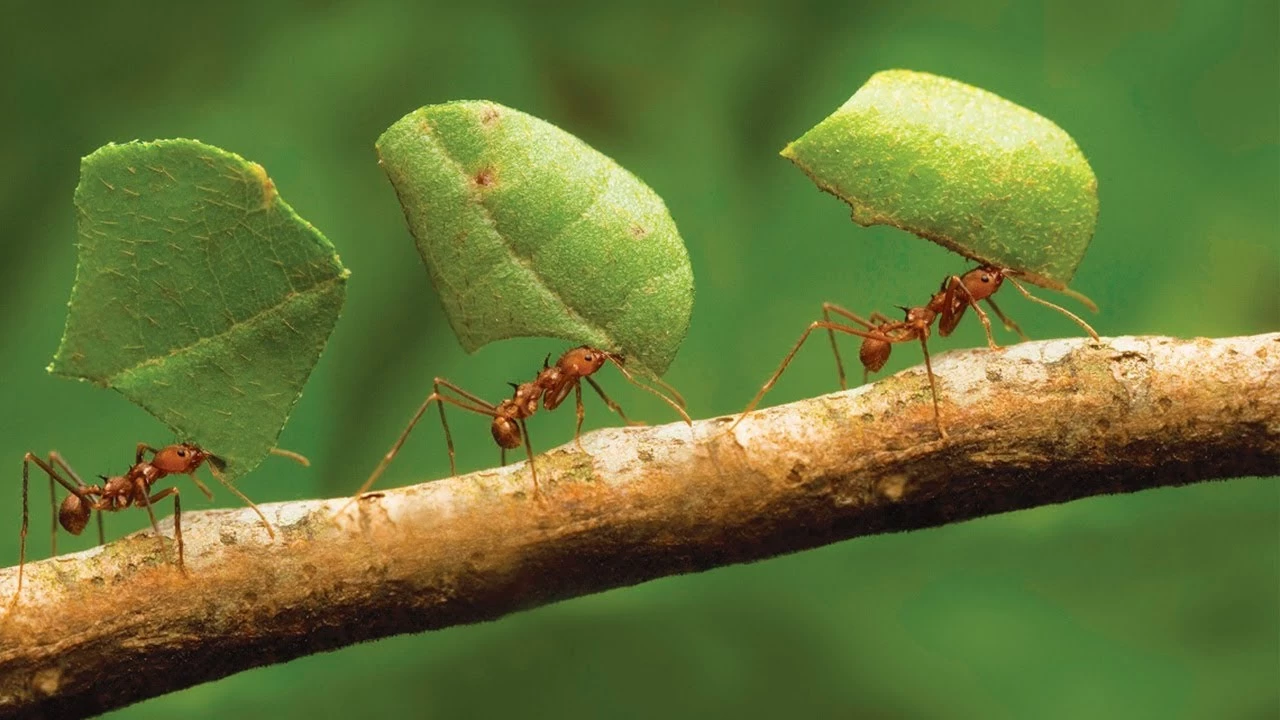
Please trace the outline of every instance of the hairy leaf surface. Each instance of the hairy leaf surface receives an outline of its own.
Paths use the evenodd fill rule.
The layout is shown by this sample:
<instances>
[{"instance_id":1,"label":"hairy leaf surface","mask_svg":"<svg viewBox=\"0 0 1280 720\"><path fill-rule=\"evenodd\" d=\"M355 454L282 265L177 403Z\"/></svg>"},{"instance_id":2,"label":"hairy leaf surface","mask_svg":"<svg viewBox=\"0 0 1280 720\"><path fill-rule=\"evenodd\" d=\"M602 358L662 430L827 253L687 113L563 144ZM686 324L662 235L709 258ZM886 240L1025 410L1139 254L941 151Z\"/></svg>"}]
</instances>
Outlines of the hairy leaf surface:
<instances>
[{"instance_id":1,"label":"hairy leaf surface","mask_svg":"<svg viewBox=\"0 0 1280 720\"><path fill-rule=\"evenodd\" d=\"M283 202L262 166L193 139L106 145L84 159L74 201L78 212L79 260L64 337L49 371L114 388L170 426L181 440L193 441L221 458L231 479L252 470L271 450L341 311L348 274L327 239Z\"/></svg>"},{"instance_id":2,"label":"hairy leaf surface","mask_svg":"<svg viewBox=\"0 0 1280 720\"><path fill-rule=\"evenodd\" d=\"M688 328L693 296L692 272L684 245L662 199L631 173L569 133L530 115L488 101L463 101L423 107L393 124L376 143L380 161L399 197L410 228L453 329L468 353L494 340L520 336L552 336L617 352L650 372L661 375L668 368Z\"/></svg>"}]
</instances>

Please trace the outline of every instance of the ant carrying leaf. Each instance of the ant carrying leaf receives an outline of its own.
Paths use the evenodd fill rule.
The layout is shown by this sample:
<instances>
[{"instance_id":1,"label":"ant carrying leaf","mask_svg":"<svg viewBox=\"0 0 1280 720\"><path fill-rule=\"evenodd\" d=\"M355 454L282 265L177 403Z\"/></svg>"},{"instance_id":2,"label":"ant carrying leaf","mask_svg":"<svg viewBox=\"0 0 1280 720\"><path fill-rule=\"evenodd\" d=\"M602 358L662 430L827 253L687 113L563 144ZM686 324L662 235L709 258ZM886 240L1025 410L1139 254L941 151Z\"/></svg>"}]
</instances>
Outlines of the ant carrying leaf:
<instances>
[{"instance_id":1,"label":"ant carrying leaf","mask_svg":"<svg viewBox=\"0 0 1280 720\"><path fill-rule=\"evenodd\" d=\"M100 475L101 484L87 485L57 451L50 452L46 460L28 452L23 459L22 482L23 510L20 538L20 556L17 589L9 606L16 606L22 590L29 519L29 484L30 467L33 463L48 476L53 514L51 530L52 555L57 556L57 530L59 526L74 535L81 535L94 510L98 511L98 543L105 541L102 513L119 511L134 506L142 507L147 511L153 531L161 537L153 506L172 495L174 503L174 536L177 549L177 567L185 573L181 517L180 491L176 486L152 494L151 489L155 483L171 475L187 475L210 501L214 496L195 473L207 462L211 475L249 506L260 518L270 537L275 538L274 529L259 508L222 475L222 459L191 443L172 444L158 450L144 443L138 443L134 463L123 475L111 476ZM286 450L272 449L271 453L289 458L307 467L310 462L303 456ZM70 493L59 506L56 502L55 482ZM144 459L148 452L151 459Z\"/></svg>"},{"instance_id":2,"label":"ant carrying leaf","mask_svg":"<svg viewBox=\"0 0 1280 720\"><path fill-rule=\"evenodd\" d=\"M827 329L835 356L841 388L847 389L846 375L835 338L836 331L862 337L859 359L864 368L864 383L872 372L879 370L888 362L893 344L920 341L933 400L935 423L940 436L945 439L948 435L942 423L936 381L927 344L932 325L938 321L940 335L946 337L952 333L968 308L972 307L984 327L990 349L999 349L992 336L990 321L978 302L985 301L1008 329L1027 339L1021 328L1003 313L992 297L1007 279L1028 299L1061 312L1079 325L1096 341L1100 337L1085 321L1062 307L1032 295L1014 277L1017 272L992 266L982 266L966 272L963 276L949 276L925 305L911 308L902 307L906 317L895 321L875 311L868 320L832 303L823 303L824 320L811 323L769 379L728 429L732 430L754 408L774 385L812 332L817 329ZM1068 292L1096 312L1097 308L1089 299L1078 293ZM831 320L832 312L860 326L856 327Z\"/></svg>"},{"instance_id":3,"label":"ant carrying leaf","mask_svg":"<svg viewBox=\"0 0 1280 720\"><path fill-rule=\"evenodd\" d=\"M577 417L574 440L580 446L580 432L584 417L581 382L585 380L612 411L629 424L643 424L630 420L591 375L601 369L606 362L612 363L629 382L659 397L676 411L686 423L692 423L683 406L685 401L674 389L660 380L656 380L666 392L641 383L625 367L625 359L621 355L584 345L567 351L552 366L546 358L543 368L531 382L512 385L513 396L495 405L440 377L434 379L432 393L427 396L399 437L354 496L358 498L370 489L394 459L418 422L433 402L438 404L442 426L444 430L452 475L456 475L455 452L445 413L446 404L492 418L491 433L500 450L504 466L506 451L524 444L536 494L538 484L526 422L541 406L549 411L557 408L566 400L570 391L574 391Z\"/></svg>"}]
</instances>

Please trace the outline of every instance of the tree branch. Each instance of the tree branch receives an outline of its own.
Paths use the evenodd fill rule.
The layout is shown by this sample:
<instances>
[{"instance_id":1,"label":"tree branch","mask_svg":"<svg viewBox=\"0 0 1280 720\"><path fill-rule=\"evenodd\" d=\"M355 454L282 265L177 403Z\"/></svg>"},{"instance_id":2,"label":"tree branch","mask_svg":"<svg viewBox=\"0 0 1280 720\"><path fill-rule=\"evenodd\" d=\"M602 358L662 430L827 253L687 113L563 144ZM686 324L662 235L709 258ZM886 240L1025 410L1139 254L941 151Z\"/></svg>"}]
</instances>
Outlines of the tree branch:
<instances>
[{"instance_id":1,"label":"tree branch","mask_svg":"<svg viewBox=\"0 0 1280 720\"><path fill-rule=\"evenodd\" d=\"M1083 339L1026 343L1001 351L952 352L936 360L950 440L938 441L924 371L917 367L873 385L757 412L727 435L728 417L668 426L602 430L537 458L543 495L534 497L525 463L376 494L348 506L346 498L264 505L280 535L272 543L251 511L184 513L188 576L171 564L170 548L145 531L93 551L28 564L26 588L15 611L0 617L0 716L88 715L255 667L378 637L492 619L518 610L668 575L765 558L863 535L920 528L1094 495L1238 476L1280 474L1280 334L1228 339L1114 338L1095 346ZM0 570L0 599L13 594L17 569Z\"/></svg>"}]
</instances>

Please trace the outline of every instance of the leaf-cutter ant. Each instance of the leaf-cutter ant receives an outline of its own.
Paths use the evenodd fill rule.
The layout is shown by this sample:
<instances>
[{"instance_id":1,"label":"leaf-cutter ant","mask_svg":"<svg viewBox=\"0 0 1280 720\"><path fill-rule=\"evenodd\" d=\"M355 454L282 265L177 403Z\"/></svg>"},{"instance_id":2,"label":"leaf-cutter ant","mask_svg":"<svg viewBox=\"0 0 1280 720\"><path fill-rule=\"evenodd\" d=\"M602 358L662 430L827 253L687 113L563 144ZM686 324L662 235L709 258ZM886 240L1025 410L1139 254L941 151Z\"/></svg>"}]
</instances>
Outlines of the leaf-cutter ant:
<instances>
[{"instance_id":1,"label":"leaf-cutter ant","mask_svg":"<svg viewBox=\"0 0 1280 720\"><path fill-rule=\"evenodd\" d=\"M1017 271L987 265L973 269L960 276L950 275L925 305L911 308L901 307L905 314L904 320L893 320L875 311L867 320L850 311L830 303L823 304L824 320L811 323L781 362L777 369L726 432L733 429L761 400L777 381L811 333L817 329L827 329L835 356L841 388L847 389L846 375L835 338L836 331L862 337L859 359L864 368L864 384L870 374L881 369L888 362L893 344L920 341L933 400L935 423L940 436L945 439L947 435L941 420L936 380L932 368L927 342L933 322L939 322L939 334L945 337L952 333L968 308L972 307L984 327L990 349L999 349L993 338L989 319L978 303L984 300L1008 329L1027 339L1021 328L1003 313L991 298L1007 279L1028 299L1059 311L1082 327L1096 342L1098 334L1082 319L1064 308L1030 294L1015 278ZM1088 298L1078 293L1063 290L1096 312L1097 308ZM831 320L832 312L861 327L856 327Z\"/></svg>"},{"instance_id":2,"label":"leaf-cutter ant","mask_svg":"<svg viewBox=\"0 0 1280 720\"><path fill-rule=\"evenodd\" d=\"M548 354L542 369L532 381L520 384L511 383L513 396L495 405L440 377L434 378L432 391L422 403L398 438L354 496L359 498L376 482L396 456L419 420L433 402L438 404L448 452L451 474L456 474L455 451L445 412L446 403L491 418L491 434L501 450L501 459L505 466L506 451L524 444L536 495L538 486L526 421L540 407L553 411L566 400L571 389L575 395L577 418L575 440L580 446L580 432L584 417L581 382L585 380L611 410L629 424L644 424L631 421L591 376L607 362L612 363L629 382L657 396L669 405L690 425L691 420L685 411L683 397L660 379L654 379L666 392L639 382L626 366L622 355L584 345L568 350L552 365Z\"/></svg>"},{"instance_id":3,"label":"leaf-cutter ant","mask_svg":"<svg viewBox=\"0 0 1280 720\"><path fill-rule=\"evenodd\" d=\"M214 496L195 473L207 463L212 475L253 510L264 524L270 537L274 538L274 529L259 508L221 474L225 465L221 459L192 443L176 443L158 450L144 443L138 443L134 463L123 475L111 476L100 475L101 484L87 485L56 450L45 460L29 452L23 458L22 482L23 510L20 538L20 556L17 589L9 607L16 605L22 590L29 519L29 467L34 464L48 475L52 516L51 537L52 555L57 556L57 531L59 526L74 535L79 535L85 529L94 510L99 511L97 519L99 545L105 541L102 513L118 511L134 506L145 507L157 538L160 534L153 507L157 502L172 496L174 501L174 532L178 568L185 573L179 488L170 487L152 494L151 489L155 483L171 475L187 475L208 499ZM274 449L272 453L292 459L305 466L310 464L304 456L284 450ZM56 502L55 482L70 492L59 506Z\"/></svg>"}]
</instances>

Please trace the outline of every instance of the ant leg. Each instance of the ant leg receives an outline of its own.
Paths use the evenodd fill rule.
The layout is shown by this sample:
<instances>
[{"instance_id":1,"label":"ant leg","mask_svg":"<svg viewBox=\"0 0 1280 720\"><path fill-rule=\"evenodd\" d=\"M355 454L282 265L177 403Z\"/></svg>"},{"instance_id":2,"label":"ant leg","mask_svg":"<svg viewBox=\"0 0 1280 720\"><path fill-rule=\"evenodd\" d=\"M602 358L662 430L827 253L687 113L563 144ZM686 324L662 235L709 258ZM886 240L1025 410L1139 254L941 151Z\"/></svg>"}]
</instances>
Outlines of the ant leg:
<instances>
[{"instance_id":1,"label":"ant leg","mask_svg":"<svg viewBox=\"0 0 1280 720\"><path fill-rule=\"evenodd\" d=\"M456 474L455 453L443 406L444 401L479 414L494 416L493 406L441 378L435 378L433 382L433 391L422 403L398 438L353 497L357 498L369 490L394 459L412 431L433 401L441 404L440 411L441 420L445 433L452 474ZM441 386L457 393L467 400L477 403L473 405L461 400L440 393Z\"/></svg>"},{"instance_id":2,"label":"ant leg","mask_svg":"<svg viewBox=\"0 0 1280 720\"><path fill-rule=\"evenodd\" d=\"M153 458L158 451L144 442L140 442L136 444L135 460L135 464L142 464L144 453L150 451L153 457Z\"/></svg>"},{"instance_id":3,"label":"ant leg","mask_svg":"<svg viewBox=\"0 0 1280 720\"><path fill-rule=\"evenodd\" d=\"M186 574L184 557L184 545L182 533L181 518L180 495L176 486L174 489L174 518L175 538L177 546L178 560L179 569L184 575Z\"/></svg>"},{"instance_id":4,"label":"ant leg","mask_svg":"<svg viewBox=\"0 0 1280 720\"><path fill-rule=\"evenodd\" d=\"M159 530L158 525L152 506L151 499L144 493L141 494L141 503L147 511L154 534L161 543L162 549L164 545L163 538Z\"/></svg>"},{"instance_id":5,"label":"ant leg","mask_svg":"<svg viewBox=\"0 0 1280 720\"><path fill-rule=\"evenodd\" d=\"M677 411L685 409L687 405L685 398L675 387L647 369L643 373L647 379L651 379L657 387L650 387L641 383L627 372L624 367L625 357L617 353L603 352L604 356L615 365L631 383L661 398L667 403L677 407ZM691 420L685 414L681 413L690 424Z\"/></svg>"},{"instance_id":6,"label":"ant leg","mask_svg":"<svg viewBox=\"0 0 1280 720\"><path fill-rule=\"evenodd\" d=\"M29 465L34 456L30 453L24 455L22 477L22 519L20 533L20 553L17 589L9 604L10 612L16 605L20 596L23 583L25 564L25 549L29 526ZM53 537L56 537L56 523L57 515L56 508L53 514L54 520ZM52 479L51 480L51 499L53 498ZM56 539L54 543L56 549Z\"/></svg>"},{"instance_id":7,"label":"ant leg","mask_svg":"<svg viewBox=\"0 0 1280 720\"><path fill-rule=\"evenodd\" d=\"M208 500L213 500L213 494L205 484L195 475L193 474L189 476L198 489L205 495Z\"/></svg>"},{"instance_id":8,"label":"ant leg","mask_svg":"<svg viewBox=\"0 0 1280 720\"><path fill-rule=\"evenodd\" d=\"M1005 276L1027 299L1056 310L1065 315L1072 320L1088 333L1096 343L1100 341L1099 336L1089 324L1071 312L1055 304L1037 297L1031 294L1016 280L1011 277Z\"/></svg>"},{"instance_id":9,"label":"ant leg","mask_svg":"<svg viewBox=\"0 0 1280 720\"><path fill-rule=\"evenodd\" d=\"M433 390L440 400L439 411L443 430L445 435L451 470L451 476L456 476L455 452L450 429L448 425L445 412L444 403L449 402L461 408L480 414L496 417L496 406L463 389L443 378L436 377L433 381ZM444 395L441 391L442 387L460 396L462 400Z\"/></svg>"},{"instance_id":10,"label":"ant leg","mask_svg":"<svg viewBox=\"0 0 1280 720\"><path fill-rule=\"evenodd\" d=\"M356 492L352 499L358 498L370 489L396 456L412 431L432 402L439 400L439 394L433 391L423 402L411 418L408 424L370 475ZM442 408L441 413L442 422L447 427ZM452 468L453 455L451 451L450 458Z\"/></svg>"},{"instance_id":11,"label":"ant leg","mask_svg":"<svg viewBox=\"0 0 1280 720\"><path fill-rule=\"evenodd\" d=\"M257 514L267 531L270 538L274 540L275 536L274 528L265 516L259 507L223 476L219 470L212 465L209 465L210 472L216 480L234 494Z\"/></svg>"},{"instance_id":12,"label":"ant leg","mask_svg":"<svg viewBox=\"0 0 1280 720\"><path fill-rule=\"evenodd\" d=\"M584 418L584 407L582 399L581 383L574 383L576 410L575 443L579 451L583 451L580 439L580 433Z\"/></svg>"},{"instance_id":13,"label":"ant leg","mask_svg":"<svg viewBox=\"0 0 1280 720\"><path fill-rule=\"evenodd\" d=\"M617 414L626 424L634 426L646 424L641 421L634 421L627 417L620 406L617 403L607 396L603 389L594 379L589 376L583 377L592 387L609 409Z\"/></svg>"},{"instance_id":14,"label":"ant leg","mask_svg":"<svg viewBox=\"0 0 1280 720\"><path fill-rule=\"evenodd\" d=\"M678 403L657 389L640 382L614 357L609 358L628 382L656 396L661 399L676 411L687 424L692 425L692 421L681 403Z\"/></svg>"},{"instance_id":15,"label":"ant leg","mask_svg":"<svg viewBox=\"0 0 1280 720\"><path fill-rule=\"evenodd\" d=\"M1002 322L1006 330L1014 332L1019 336L1021 340L1026 341L1030 339L1024 332L1017 323L1003 313L992 297L987 297L986 301L990 306L993 311Z\"/></svg>"},{"instance_id":16,"label":"ant leg","mask_svg":"<svg viewBox=\"0 0 1280 720\"><path fill-rule=\"evenodd\" d=\"M686 408L687 404L683 396L671 385L661 378L654 376L652 380L682 408Z\"/></svg>"},{"instance_id":17,"label":"ant leg","mask_svg":"<svg viewBox=\"0 0 1280 720\"><path fill-rule=\"evenodd\" d=\"M157 454L158 450L144 442L139 442L136 447L135 464L139 464L143 462L143 458L144 452L150 452L153 458Z\"/></svg>"},{"instance_id":18,"label":"ant leg","mask_svg":"<svg viewBox=\"0 0 1280 720\"><path fill-rule=\"evenodd\" d=\"M291 460L304 467L310 467L310 460L305 456L295 452L279 448L272 448L269 452L273 455Z\"/></svg>"},{"instance_id":19,"label":"ant leg","mask_svg":"<svg viewBox=\"0 0 1280 720\"><path fill-rule=\"evenodd\" d=\"M934 374L932 370L930 356L927 347L927 343L923 334L920 338L925 361L926 369L930 384L934 408L935 422L941 438L945 440L948 436L944 428L940 418L940 411L937 386Z\"/></svg>"},{"instance_id":20,"label":"ant leg","mask_svg":"<svg viewBox=\"0 0 1280 720\"><path fill-rule=\"evenodd\" d=\"M871 322L864 320L854 313L838 305L825 301L822 306L824 321L831 323L831 313L833 312L857 323L870 330L874 328ZM835 331L829 328L827 332L835 359L840 386L843 391L848 389L845 372L835 335Z\"/></svg>"},{"instance_id":21,"label":"ant leg","mask_svg":"<svg viewBox=\"0 0 1280 720\"><path fill-rule=\"evenodd\" d=\"M527 454L529 466L533 483L535 497L540 496L541 494L536 474L536 469L530 440L525 420L522 417L519 422L523 436Z\"/></svg>"},{"instance_id":22,"label":"ant leg","mask_svg":"<svg viewBox=\"0 0 1280 720\"><path fill-rule=\"evenodd\" d=\"M1061 288L1059 292L1078 301L1093 313L1098 313L1100 308L1087 296L1077 291L1067 288ZM1005 270L1007 278L1009 272Z\"/></svg>"},{"instance_id":23,"label":"ant leg","mask_svg":"<svg viewBox=\"0 0 1280 720\"><path fill-rule=\"evenodd\" d=\"M59 510L56 495L54 478L51 474L49 477L49 491L51 515L50 519L51 525L50 535L51 539L51 557L57 557L57 534L59 522ZM26 524L26 478L27 464L24 460L24 517L23 534L25 540Z\"/></svg>"},{"instance_id":24,"label":"ant leg","mask_svg":"<svg viewBox=\"0 0 1280 720\"><path fill-rule=\"evenodd\" d=\"M994 351L1001 348L995 343L989 318L979 305L969 290L958 276L952 275L948 280L948 286L947 293L944 299L944 310L940 325L940 333L944 336L950 335L958 323L966 307L972 307L983 325L987 337L989 348ZM954 305L954 299L958 296L962 296L964 303L957 312L952 313L951 309Z\"/></svg>"},{"instance_id":25,"label":"ant leg","mask_svg":"<svg viewBox=\"0 0 1280 720\"><path fill-rule=\"evenodd\" d=\"M171 487L146 498L149 515L151 511L151 506L171 495L174 497L174 516L175 538L177 549L177 563L179 570L185 574L184 555L184 545L182 536L181 523L180 493L178 487ZM164 542L157 529L157 536ZM155 525L153 515L153 526Z\"/></svg>"},{"instance_id":26,"label":"ant leg","mask_svg":"<svg viewBox=\"0 0 1280 720\"><path fill-rule=\"evenodd\" d=\"M506 448L500 447L500 466L505 467L507 463L506 460Z\"/></svg>"},{"instance_id":27,"label":"ant leg","mask_svg":"<svg viewBox=\"0 0 1280 720\"><path fill-rule=\"evenodd\" d=\"M888 339L880 333L874 334L837 323L822 321L814 321L808 326L772 375L757 393L739 416L724 432L731 432L742 420L749 413L755 408L765 395L775 384L809 336L816 329L828 329L866 338L883 339Z\"/></svg>"},{"instance_id":28,"label":"ant leg","mask_svg":"<svg viewBox=\"0 0 1280 720\"><path fill-rule=\"evenodd\" d=\"M22 486L23 510L20 532L20 557L17 589L10 603L10 609L16 605L20 596L24 578L26 541L29 529L29 466L33 462L48 475L50 483L50 493L52 514L51 543L54 555L56 555L56 536L58 516L54 490L54 482L63 485L68 491L84 499L78 488L58 474L54 467L61 462L56 452L50 453L51 462L47 463L28 451L23 457ZM79 482L78 476L71 472L72 476Z\"/></svg>"}]
</instances>

